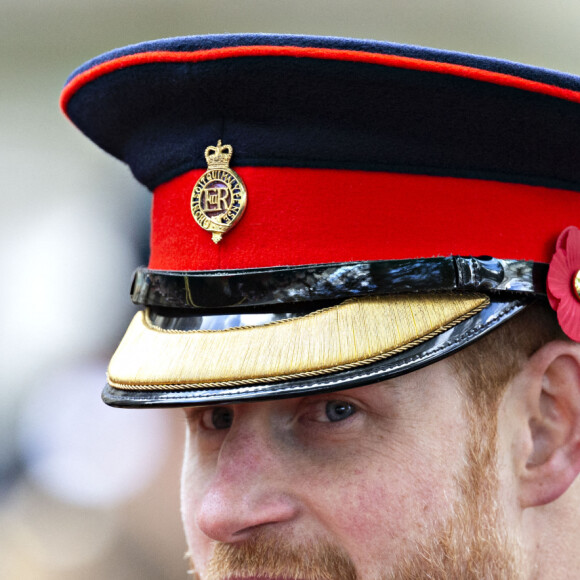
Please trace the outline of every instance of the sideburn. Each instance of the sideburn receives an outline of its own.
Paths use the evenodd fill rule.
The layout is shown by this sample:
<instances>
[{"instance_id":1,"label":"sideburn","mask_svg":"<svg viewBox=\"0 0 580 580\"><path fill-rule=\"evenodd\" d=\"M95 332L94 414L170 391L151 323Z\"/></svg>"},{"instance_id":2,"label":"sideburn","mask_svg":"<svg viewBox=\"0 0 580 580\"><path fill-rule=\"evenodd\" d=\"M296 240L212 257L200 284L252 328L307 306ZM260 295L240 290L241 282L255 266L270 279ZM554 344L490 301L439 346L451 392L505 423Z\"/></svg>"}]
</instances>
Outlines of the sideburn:
<instances>
[{"instance_id":1,"label":"sideburn","mask_svg":"<svg viewBox=\"0 0 580 580\"><path fill-rule=\"evenodd\" d=\"M426 578L433 580L524 580L526 567L522 549L518 541L509 532L504 514L498 501L499 484L497 466L497 413L488 407L483 414L480 407L471 401L466 404L470 431L466 449L467 469L456 479L461 494L448 520L425 542L418 543L412 553L391 571L385 574L381 580L418 580Z\"/></svg>"}]
</instances>

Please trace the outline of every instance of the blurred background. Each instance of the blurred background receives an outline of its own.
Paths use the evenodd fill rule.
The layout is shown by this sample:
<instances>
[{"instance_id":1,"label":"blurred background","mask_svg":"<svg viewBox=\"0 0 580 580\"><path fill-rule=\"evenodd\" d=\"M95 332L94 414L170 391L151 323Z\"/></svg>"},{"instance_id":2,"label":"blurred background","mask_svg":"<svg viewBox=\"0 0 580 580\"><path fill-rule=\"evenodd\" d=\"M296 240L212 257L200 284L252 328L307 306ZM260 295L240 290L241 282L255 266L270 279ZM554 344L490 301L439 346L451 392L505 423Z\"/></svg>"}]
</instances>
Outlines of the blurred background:
<instances>
[{"instance_id":1,"label":"blurred background","mask_svg":"<svg viewBox=\"0 0 580 580\"><path fill-rule=\"evenodd\" d=\"M92 57L119 46L167 36L245 31L333 35L373 38L478 53L580 74L580 2L576 0L315 0L99 0L0 0L0 275L7 277L0 285L1 324L0 445L0 577L4 580L180 579L186 577L185 548L178 513L179 460L182 449L183 421L179 412L110 410L99 401L107 362L134 311L128 295L132 269L147 262L150 194L137 184L127 169L85 140L58 111L59 90L72 70Z\"/></svg>"}]
</instances>

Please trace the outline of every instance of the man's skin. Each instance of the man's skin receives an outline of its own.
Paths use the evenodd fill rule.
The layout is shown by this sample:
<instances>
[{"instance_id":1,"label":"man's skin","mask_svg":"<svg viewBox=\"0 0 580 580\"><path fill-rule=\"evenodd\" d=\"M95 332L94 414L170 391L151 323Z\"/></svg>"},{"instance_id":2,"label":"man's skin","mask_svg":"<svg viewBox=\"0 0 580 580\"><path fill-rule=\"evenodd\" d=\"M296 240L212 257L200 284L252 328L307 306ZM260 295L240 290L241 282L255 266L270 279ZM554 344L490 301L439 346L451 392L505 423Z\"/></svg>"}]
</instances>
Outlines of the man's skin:
<instances>
[{"instance_id":1,"label":"man's skin","mask_svg":"<svg viewBox=\"0 0 580 580\"><path fill-rule=\"evenodd\" d=\"M182 513L192 561L201 580L264 578L357 578L365 580L396 578L509 578L572 579L580 576L580 377L580 344L554 340L537 351L509 384L498 408L497 419L477 416L449 360L379 384L328 394L237 405L186 409L187 441L182 483ZM323 562L334 557L340 561L336 568Z\"/></svg>"}]
</instances>

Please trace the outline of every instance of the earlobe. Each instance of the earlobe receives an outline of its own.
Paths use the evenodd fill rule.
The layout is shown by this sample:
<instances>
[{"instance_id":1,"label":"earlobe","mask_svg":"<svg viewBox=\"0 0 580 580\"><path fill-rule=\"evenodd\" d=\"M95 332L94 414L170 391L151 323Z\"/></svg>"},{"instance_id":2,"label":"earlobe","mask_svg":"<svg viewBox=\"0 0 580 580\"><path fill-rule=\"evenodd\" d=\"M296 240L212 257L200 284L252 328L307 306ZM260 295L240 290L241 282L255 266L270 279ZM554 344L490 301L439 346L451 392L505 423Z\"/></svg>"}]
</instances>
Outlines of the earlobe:
<instances>
[{"instance_id":1,"label":"earlobe","mask_svg":"<svg viewBox=\"0 0 580 580\"><path fill-rule=\"evenodd\" d=\"M528 437L530 442L529 450L520 474L520 502L523 508L547 504L561 496L572 484L580 472L580 344L554 340L538 350L527 362L518 379L525 381L523 392L526 399Z\"/></svg>"}]
</instances>

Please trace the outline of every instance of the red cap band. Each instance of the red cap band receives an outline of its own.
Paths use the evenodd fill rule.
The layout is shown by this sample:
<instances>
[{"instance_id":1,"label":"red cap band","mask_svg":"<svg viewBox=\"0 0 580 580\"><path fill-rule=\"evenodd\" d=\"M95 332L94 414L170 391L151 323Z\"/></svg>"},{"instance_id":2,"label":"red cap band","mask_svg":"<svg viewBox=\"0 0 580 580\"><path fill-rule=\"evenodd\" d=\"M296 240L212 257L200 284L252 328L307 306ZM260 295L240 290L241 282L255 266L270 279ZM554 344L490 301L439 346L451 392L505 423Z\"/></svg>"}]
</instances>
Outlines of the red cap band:
<instances>
[{"instance_id":1,"label":"red cap band","mask_svg":"<svg viewBox=\"0 0 580 580\"><path fill-rule=\"evenodd\" d=\"M193 170L158 187L154 192L150 268L160 270L200 270L233 269L350 261L399 259L454 255L489 255L494 257L549 262L557 236L570 222L572 216L580 215L580 196L577 192L536 186L472 179L344 170L292 168L233 167L246 185L248 196L247 208L239 223L218 244L212 243L211 234L198 226L191 214L191 195L193 187L204 170Z\"/></svg>"}]
</instances>

